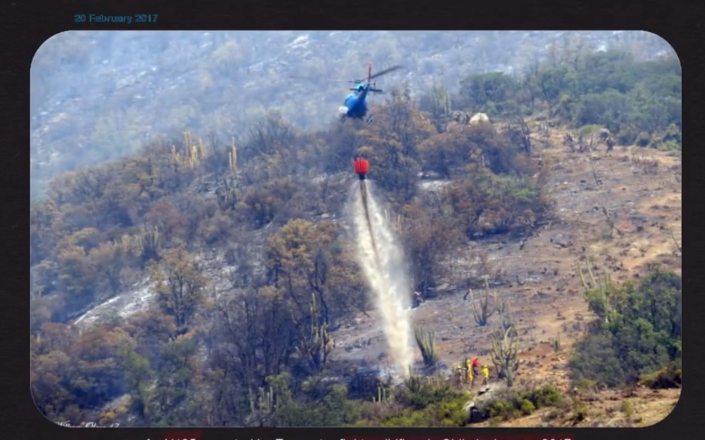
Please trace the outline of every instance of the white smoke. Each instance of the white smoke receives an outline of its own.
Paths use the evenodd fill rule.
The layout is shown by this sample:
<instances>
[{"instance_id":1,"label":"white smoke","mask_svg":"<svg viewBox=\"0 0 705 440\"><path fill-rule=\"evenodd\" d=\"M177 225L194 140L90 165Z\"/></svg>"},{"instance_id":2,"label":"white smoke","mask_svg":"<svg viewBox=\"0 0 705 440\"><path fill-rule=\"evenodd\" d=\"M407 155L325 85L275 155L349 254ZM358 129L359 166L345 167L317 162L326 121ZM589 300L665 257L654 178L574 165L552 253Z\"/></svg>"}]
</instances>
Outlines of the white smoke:
<instances>
[{"instance_id":1,"label":"white smoke","mask_svg":"<svg viewBox=\"0 0 705 440\"><path fill-rule=\"evenodd\" d=\"M406 377L413 362L412 339L409 311L410 289L403 252L387 223L371 192L370 182L367 180L367 201L370 224L368 225L361 193L361 186L357 181L351 189L352 216L356 234L358 262L374 295L374 303L382 318L384 331L391 353L391 357L398 367L398 371L402 377ZM379 261L375 254L375 244Z\"/></svg>"}]
</instances>

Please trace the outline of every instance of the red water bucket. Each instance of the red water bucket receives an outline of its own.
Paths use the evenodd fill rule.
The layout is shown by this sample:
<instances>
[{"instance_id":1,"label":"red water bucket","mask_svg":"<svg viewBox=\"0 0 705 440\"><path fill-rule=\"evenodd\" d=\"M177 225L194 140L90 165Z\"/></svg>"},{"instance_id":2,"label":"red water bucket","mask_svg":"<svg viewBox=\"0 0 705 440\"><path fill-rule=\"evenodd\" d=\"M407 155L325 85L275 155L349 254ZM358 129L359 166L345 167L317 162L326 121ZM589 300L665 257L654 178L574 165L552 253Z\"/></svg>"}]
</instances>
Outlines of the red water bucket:
<instances>
[{"instance_id":1,"label":"red water bucket","mask_svg":"<svg viewBox=\"0 0 705 440\"><path fill-rule=\"evenodd\" d=\"M360 174L365 174L368 172L369 168L369 163L367 160L363 159L356 159L354 162L355 173Z\"/></svg>"}]
</instances>

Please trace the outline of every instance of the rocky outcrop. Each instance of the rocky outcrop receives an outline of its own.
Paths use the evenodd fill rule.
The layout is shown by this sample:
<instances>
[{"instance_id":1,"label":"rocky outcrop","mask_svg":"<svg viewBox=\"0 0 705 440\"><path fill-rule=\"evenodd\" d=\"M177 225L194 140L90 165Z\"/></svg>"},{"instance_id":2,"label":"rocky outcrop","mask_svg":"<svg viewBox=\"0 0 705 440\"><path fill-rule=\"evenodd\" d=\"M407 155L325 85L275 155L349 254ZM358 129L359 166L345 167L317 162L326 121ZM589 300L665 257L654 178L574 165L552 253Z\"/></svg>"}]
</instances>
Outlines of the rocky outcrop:
<instances>
[{"instance_id":1,"label":"rocky outcrop","mask_svg":"<svg viewBox=\"0 0 705 440\"><path fill-rule=\"evenodd\" d=\"M477 392L474 399L469 401L464 405L464 409L467 413L469 423L479 423L489 418L489 413L484 409L487 403L498 396L502 392L506 391L507 388L505 384L499 382L495 382L481 388Z\"/></svg>"},{"instance_id":2,"label":"rocky outcrop","mask_svg":"<svg viewBox=\"0 0 705 440\"><path fill-rule=\"evenodd\" d=\"M489 117L484 113L477 113L471 117L469 121L470 125L475 125L481 123L490 123Z\"/></svg>"}]
</instances>

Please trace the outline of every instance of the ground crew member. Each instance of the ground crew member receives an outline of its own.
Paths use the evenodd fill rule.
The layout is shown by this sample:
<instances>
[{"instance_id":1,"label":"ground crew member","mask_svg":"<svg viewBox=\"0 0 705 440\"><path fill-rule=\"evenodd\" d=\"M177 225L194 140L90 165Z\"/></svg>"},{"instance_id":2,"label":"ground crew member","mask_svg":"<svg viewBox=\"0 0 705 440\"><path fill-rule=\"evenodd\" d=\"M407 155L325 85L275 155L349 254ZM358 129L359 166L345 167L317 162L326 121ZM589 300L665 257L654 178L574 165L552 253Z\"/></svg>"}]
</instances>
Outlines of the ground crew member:
<instances>
[{"instance_id":1,"label":"ground crew member","mask_svg":"<svg viewBox=\"0 0 705 440\"><path fill-rule=\"evenodd\" d=\"M462 383L463 379L463 370L461 366L462 365L456 365L455 368L457 372L457 376L459 383Z\"/></svg>"},{"instance_id":2,"label":"ground crew member","mask_svg":"<svg viewBox=\"0 0 705 440\"><path fill-rule=\"evenodd\" d=\"M489 369L487 365L483 365L482 370L483 375L484 379L484 385L488 385L489 381Z\"/></svg>"},{"instance_id":3,"label":"ground crew member","mask_svg":"<svg viewBox=\"0 0 705 440\"><path fill-rule=\"evenodd\" d=\"M466 374L467 382L472 384L474 377L470 359L469 358L465 360L466 370Z\"/></svg>"},{"instance_id":4,"label":"ground crew member","mask_svg":"<svg viewBox=\"0 0 705 440\"><path fill-rule=\"evenodd\" d=\"M479 361L477 357L475 357L472 362L472 368L475 376L479 376L480 371L479 370Z\"/></svg>"}]
</instances>

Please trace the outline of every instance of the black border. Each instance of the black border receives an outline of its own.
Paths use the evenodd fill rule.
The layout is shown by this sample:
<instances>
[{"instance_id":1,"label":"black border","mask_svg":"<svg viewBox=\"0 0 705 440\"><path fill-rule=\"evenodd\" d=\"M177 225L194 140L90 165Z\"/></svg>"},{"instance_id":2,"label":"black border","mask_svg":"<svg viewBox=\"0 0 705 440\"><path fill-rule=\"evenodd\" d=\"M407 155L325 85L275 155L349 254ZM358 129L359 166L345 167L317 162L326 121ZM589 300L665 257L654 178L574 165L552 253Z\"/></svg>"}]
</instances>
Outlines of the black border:
<instances>
[{"instance_id":1,"label":"black border","mask_svg":"<svg viewBox=\"0 0 705 440\"><path fill-rule=\"evenodd\" d=\"M203 0L182 5L162 0L122 0L118 6L86 1L29 3L21 0L8 0L3 7L0 30L5 54L0 72L4 80L0 92L6 139L2 144L0 184L4 202L1 209L3 251L0 258L2 312L2 380L2 436L9 438L58 439L89 438L122 439L162 438L163 429L74 429L60 427L40 415L33 403L28 384L29 359L27 352L28 283L29 279L28 255L29 229L26 224L29 204L29 134L27 127L29 81L28 68L38 47L51 36L66 30L137 30L135 26L98 24L78 25L73 22L73 14L88 13L108 14L159 13L158 23L144 26L142 30L323 29L353 30L378 29L412 30L416 29L557 30L647 30L667 40L679 55L684 73L684 131L685 145L684 178L694 188L702 187L704 174L698 164L699 140L705 138L703 124L705 113L697 104L704 102L702 75L705 69L699 35L704 26L705 8L696 0L590 1L545 0L540 2L498 1L476 2L448 1L420 2L390 1L322 2L315 0L303 2L239 1L223 6L212 0ZM379 436L396 438L439 435L457 439L489 434L501 438L516 433L545 433L548 439L552 433L568 432L579 439L590 438L605 440L637 437L645 439L698 438L705 432L705 386L696 378L705 362L705 347L698 331L705 309L703 282L692 275L703 262L696 251L705 247L695 225L703 218L702 209L687 189L684 193L683 218L686 231L684 281L687 287L684 315L686 385L676 408L664 421L647 428L514 429L346 428L292 428L283 430L238 428L204 429L202 439L275 439L332 439Z\"/></svg>"}]
</instances>

